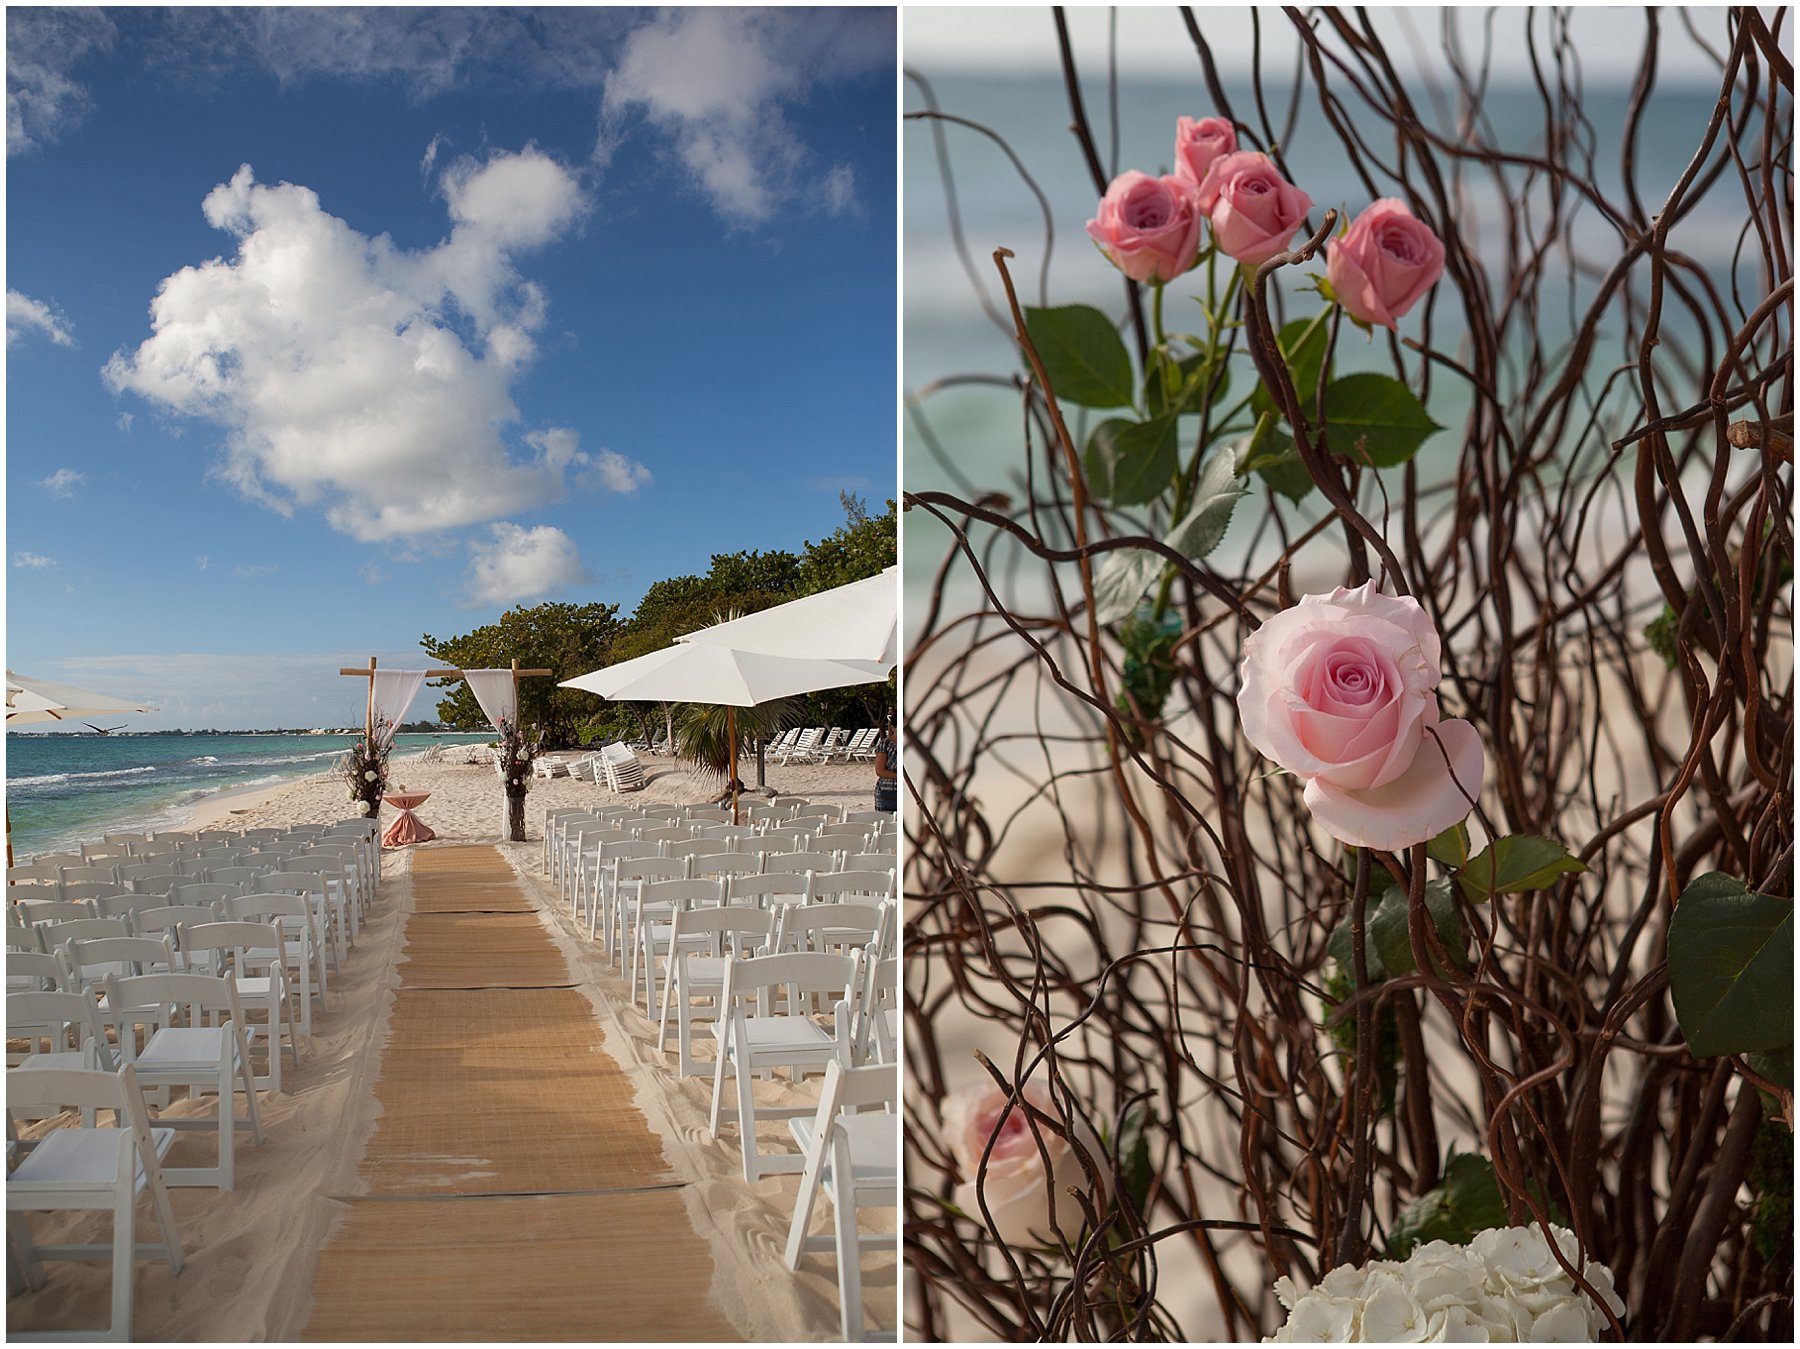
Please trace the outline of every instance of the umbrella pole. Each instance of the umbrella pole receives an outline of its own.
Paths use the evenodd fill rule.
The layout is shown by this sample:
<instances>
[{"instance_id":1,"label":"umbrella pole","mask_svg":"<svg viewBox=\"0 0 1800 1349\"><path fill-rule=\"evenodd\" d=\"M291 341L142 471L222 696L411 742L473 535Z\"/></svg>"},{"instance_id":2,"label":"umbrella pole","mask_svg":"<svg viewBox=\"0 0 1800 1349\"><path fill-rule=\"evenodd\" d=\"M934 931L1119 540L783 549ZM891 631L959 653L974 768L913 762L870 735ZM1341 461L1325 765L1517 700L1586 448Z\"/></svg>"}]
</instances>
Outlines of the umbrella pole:
<instances>
[{"instance_id":1,"label":"umbrella pole","mask_svg":"<svg viewBox=\"0 0 1800 1349\"><path fill-rule=\"evenodd\" d=\"M734 826L739 825L738 794L738 782L736 770L737 750L735 715L735 708L728 703L727 707L728 727L728 750L729 760L727 769L731 787L732 805L732 822Z\"/></svg>"}]
</instances>

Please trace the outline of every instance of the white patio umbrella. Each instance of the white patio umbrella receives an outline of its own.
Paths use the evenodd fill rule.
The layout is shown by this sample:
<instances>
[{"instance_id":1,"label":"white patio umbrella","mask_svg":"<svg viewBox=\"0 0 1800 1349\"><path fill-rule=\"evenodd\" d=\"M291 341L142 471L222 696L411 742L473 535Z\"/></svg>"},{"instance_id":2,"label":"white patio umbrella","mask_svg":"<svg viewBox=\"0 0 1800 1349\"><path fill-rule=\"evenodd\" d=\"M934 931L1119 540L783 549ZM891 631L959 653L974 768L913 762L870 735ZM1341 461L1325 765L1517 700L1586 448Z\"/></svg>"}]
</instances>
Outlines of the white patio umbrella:
<instances>
[{"instance_id":1,"label":"white patio umbrella","mask_svg":"<svg viewBox=\"0 0 1800 1349\"><path fill-rule=\"evenodd\" d=\"M155 707L66 685L19 675L8 669L6 673L6 725L10 727L65 719L83 721L90 717L103 717L122 712L140 713L158 711Z\"/></svg>"},{"instance_id":2,"label":"white patio umbrella","mask_svg":"<svg viewBox=\"0 0 1800 1349\"><path fill-rule=\"evenodd\" d=\"M726 706L734 821L737 817L736 735L735 706L752 706L780 697L887 679L888 666L879 661L799 659L701 643L678 643L670 647L562 682L559 686L585 690L616 701L672 701Z\"/></svg>"},{"instance_id":3,"label":"white patio umbrella","mask_svg":"<svg viewBox=\"0 0 1800 1349\"><path fill-rule=\"evenodd\" d=\"M891 669L897 659L896 648L898 568L890 567L878 575L705 628L678 638L678 642L721 646L772 655L840 661L876 661Z\"/></svg>"},{"instance_id":4,"label":"white patio umbrella","mask_svg":"<svg viewBox=\"0 0 1800 1349\"><path fill-rule=\"evenodd\" d=\"M155 707L48 681L17 675L8 668L6 672L6 727L65 720L85 721L89 717L103 717L122 712L155 712ZM6 813L7 845L7 865L11 867L13 854L10 839L10 808Z\"/></svg>"}]
</instances>

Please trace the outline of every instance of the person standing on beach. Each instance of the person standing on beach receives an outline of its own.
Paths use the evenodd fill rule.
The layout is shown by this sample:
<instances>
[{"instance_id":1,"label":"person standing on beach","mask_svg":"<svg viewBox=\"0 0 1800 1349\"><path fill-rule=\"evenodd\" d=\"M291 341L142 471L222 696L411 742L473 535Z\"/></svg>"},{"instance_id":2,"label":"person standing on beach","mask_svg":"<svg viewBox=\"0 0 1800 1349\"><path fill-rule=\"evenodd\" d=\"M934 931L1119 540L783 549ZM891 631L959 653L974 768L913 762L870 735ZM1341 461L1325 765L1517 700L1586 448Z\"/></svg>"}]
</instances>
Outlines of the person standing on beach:
<instances>
[{"instance_id":1,"label":"person standing on beach","mask_svg":"<svg viewBox=\"0 0 1800 1349\"><path fill-rule=\"evenodd\" d=\"M897 813L897 756L894 737L895 733L893 716L889 715L885 720L882 733L876 742L874 763L876 778L874 797L874 810L890 813Z\"/></svg>"}]
</instances>

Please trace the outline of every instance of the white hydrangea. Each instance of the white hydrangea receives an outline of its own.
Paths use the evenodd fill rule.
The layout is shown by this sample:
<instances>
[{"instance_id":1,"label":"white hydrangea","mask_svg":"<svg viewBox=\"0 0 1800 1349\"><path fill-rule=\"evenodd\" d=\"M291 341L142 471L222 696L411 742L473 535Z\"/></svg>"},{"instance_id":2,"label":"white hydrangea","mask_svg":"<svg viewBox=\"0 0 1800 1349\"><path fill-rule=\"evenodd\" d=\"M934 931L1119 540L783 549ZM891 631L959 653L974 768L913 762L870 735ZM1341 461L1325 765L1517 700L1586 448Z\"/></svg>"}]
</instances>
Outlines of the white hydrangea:
<instances>
[{"instance_id":1,"label":"white hydrangea","mask_svg":"<svg viewBox=\"0 0 1800 1349\"><path fill-rule=\"evenodd\" d=\"M1340 1266L1328 1272L1316 1287L1302 1294L1288 1277L1276 1280L1275 1291L1290 1317L1267 1342L1596 1342L1608 1324L1603 1313L1559 1264L1540 1227L1528 1226L1483 1231L1465 1247L1438 1240L1420 1245L1405 1261L1375 1260L1361 1267ZM1624 1313L1608 1266L1591 1260L1582 1268L1584 1277L1616 1316ZM1554 1226L1555 1241L1571 1267L1579 1263L1574 1233Z\"/></svg>"}]
</instances>

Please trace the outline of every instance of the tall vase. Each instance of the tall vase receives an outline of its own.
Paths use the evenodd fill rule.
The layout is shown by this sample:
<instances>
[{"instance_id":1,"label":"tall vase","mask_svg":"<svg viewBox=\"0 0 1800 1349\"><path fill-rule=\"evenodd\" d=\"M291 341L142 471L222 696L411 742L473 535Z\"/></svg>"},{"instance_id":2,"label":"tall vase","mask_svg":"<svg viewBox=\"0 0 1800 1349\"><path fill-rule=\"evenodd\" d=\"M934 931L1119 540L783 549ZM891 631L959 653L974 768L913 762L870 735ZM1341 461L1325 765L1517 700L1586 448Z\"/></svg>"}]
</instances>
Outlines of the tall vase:
<instances>
[{"instance_id":1,"label":"tall vase","mask_svg":"<svg viewBox=\"0 0 1800 1349\"><path fill-rule=\"evenodd\" d=\"M522 842L526 840L525 811L526 793L512 794L508 793L507 798L507 826L509 840Z\"/></svg>"}]
</instances>

